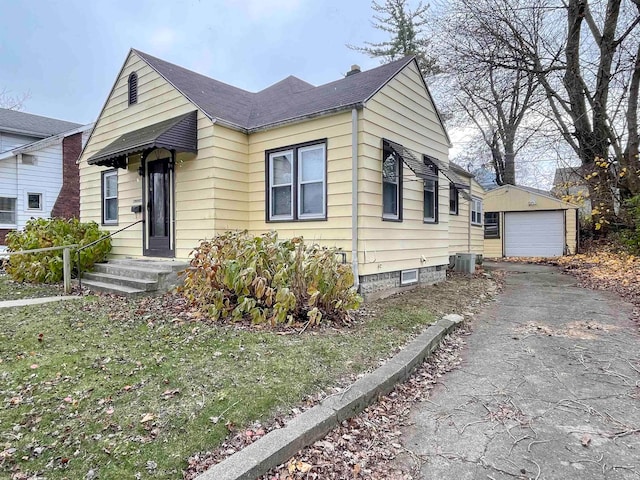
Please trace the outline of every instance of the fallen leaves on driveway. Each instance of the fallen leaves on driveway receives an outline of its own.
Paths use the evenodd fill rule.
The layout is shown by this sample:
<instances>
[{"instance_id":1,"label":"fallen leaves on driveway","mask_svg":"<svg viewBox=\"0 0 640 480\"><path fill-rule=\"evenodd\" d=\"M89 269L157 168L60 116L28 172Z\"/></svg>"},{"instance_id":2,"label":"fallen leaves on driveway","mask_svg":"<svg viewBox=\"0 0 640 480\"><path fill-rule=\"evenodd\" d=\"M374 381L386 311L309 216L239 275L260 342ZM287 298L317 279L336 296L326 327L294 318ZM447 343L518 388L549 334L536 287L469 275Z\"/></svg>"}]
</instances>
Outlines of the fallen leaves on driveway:
<instances>
[{"instance_id":1,"label":"fallen leaves on driveway","mask_svg":"<svg viewBox=\"0 0 640 480\"><path fill-rule=\"evenodd\" d=\"M577 277L581 286L598 290L607 290L615 292L627 301L635 305L634 318L640 321L640 257L621 252L601 251L558 258L555 262L562 267L564 271Z\"/></svg>"},{"instance_id":2,"label":"fallen leaves on driveway","mask_svg":"<svg viewBox=\"0 0 640 480\"><path fill-rule=\"evenodd\" d=\"M414 478L409 465L400 466L389 463L400 454L407 453L400 443L401 428L407 426L412 405L429 398L429 393L436 385L440 377L460 364L459 352L464 342L463 338L467 331L460 330L445 338L436 352L404 383L399 385L388 395L384 396L357 416L343 422L323 439L297 453L292 459L263 476L260 480L331 479L352 479L364 478L371 479L404 480ZM300 463L312 466L306 472L293 467Z\"/></svg>"}]
</instances>

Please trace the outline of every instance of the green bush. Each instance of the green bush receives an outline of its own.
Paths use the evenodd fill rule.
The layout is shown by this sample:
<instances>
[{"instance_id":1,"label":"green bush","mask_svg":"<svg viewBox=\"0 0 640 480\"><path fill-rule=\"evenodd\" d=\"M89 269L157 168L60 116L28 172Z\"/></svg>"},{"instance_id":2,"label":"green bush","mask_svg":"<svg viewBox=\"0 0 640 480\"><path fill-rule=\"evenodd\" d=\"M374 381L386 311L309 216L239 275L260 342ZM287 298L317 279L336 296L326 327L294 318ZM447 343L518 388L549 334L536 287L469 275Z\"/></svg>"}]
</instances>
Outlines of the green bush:
<instances>
[{"instance_id":1,"label":"green bush","mask_svg":"<svg viewBox=\"0 0 640 480\"><path fill-rule=\"evenodd\" d=\"M314 245L305 246L302 237L279 241L275 232L254 237L245 231L223 233L208 241L204 241L194 250L190 268L186 271L181 291L190 302L214 319L230 317L233 321L249 317L254 323L267 323L274 325L286 322L304 322L310 325L318 325L323 318L335 321L345 321L348 317L349 311L358 307L362 300L353 287L354 279L350 266L339 262L336 248L325 248Z\"/></svg>"},{"instance_id":2,"label":"green bush","mask_svg":"<svg viewBox=\"0 0 640 480\"><path fill-rule=\"evenodd\" d=\"M637 195L627 200L624 204L624 211L629 228L621 232L620 237L621 241L629 252L636 255L640 255L640 195Z\"/></svg>"},{"instance_id":3,"label":"green bush","mask_svg":"<svg viewBox=\"0 0 640 480\"><path fill-rule=\"evenodd\" d=\"M82 247L109 233L100 230L97 223L93 222L82 223L75 219L55 219L32 219L28 221L23 231L10 232L6 238L6 243L10 251L18 251L76 244ZM60 282L63 278L63 250L51 251L21 255L12 255L5 269L12 279L19 282L50 283ZM111 249L111 240L107 239L81 252L80 259L83 271L91 269L96 262L104 261ZM77 272L77 256L72 249L71 262L73 267Z\"/></svg>"}]
</instances>

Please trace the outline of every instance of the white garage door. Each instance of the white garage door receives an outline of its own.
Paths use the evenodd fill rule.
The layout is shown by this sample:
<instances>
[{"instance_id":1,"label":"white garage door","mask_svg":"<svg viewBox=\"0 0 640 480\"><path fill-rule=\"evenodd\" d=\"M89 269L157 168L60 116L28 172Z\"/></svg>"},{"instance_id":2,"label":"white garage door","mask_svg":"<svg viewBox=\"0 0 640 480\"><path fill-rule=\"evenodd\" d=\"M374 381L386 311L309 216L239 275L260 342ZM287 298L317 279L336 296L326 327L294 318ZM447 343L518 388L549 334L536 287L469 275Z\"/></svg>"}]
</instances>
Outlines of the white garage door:
<instances>
[{"instance_id":1,"label":"white garage door","mask_svg":"<svg viewBox=\"0 0 640 480\"><path fill-rule=\"evenodd\" d=\"M542 257L561 256L564 252L565 240L564 211L536 211L534 212L506 212L504 223L505 247L505 256L518 256L529 257L538 256Z\"/></svg>"}]
</instances>

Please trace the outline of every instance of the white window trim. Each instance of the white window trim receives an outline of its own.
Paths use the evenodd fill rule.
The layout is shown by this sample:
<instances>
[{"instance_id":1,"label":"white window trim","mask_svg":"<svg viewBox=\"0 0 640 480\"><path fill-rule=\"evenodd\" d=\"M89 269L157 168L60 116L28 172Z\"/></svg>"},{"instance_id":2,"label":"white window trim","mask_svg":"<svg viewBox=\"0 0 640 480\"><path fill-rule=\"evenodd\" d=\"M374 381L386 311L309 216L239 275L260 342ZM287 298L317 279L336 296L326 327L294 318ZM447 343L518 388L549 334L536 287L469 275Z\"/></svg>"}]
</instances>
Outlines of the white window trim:
<instances>
[{"instance_id":1,"label":"white window trim","mask_svg":"<svg viewBox=\"0 0 640 480\"><path fill-rule=\"evenodd\" d=\"M298 148L297 169L298 173L297 177L297 193L298 215L298 219L313 219L318 218L323 220L326 216L326 194L327 190L326 173L327 158L326 157L326 146L323 142L322 144L311 145L304 147ZM322 205L321 213L306 214L302 213L302 185L307 184L318 183L320 180L317 180L302 182L302 178L300 165L302 161L302 153L306 151L316 150L321 148L324 161L322 172Z\"/></svg>"},{"instance_id":2,"label":"white window trim","mask_svg":"<svg viewBox=\"0 0 640 480\"><path fill-rule=\"evenodd\" d=\"M410 269L408 270L402 270L401 272L400 281L400 285L403 286L417 284L418 282L418 269ZM415 276L415 278L412 278L408 280L405 279L407 275Z\"/></svg>"},{"instance_id":3,"label":"white window trim","mask_svg":"<svg viewBox=\"0 0 640 480\"><path fill-rule=\"evenodd\" d=\"M470 221L472 225L482 226L483 222L483 208L482 199L476 197L472 197L470 209ZM474 213L476 213L476 217L479 218L479 221L473 221ZM475 208L478 207L478 209Z\"/></svg>"},{"instance_id":4,"label":"white window trim","mask_svg":"<svg viewBox=\"0 0 640 480\"><path fill-rule=\"evenodd\" d=\"M17 197L13 196L2 196L0 197L5 198L14 199L14 209L13 211L15 219L15 223L0 223L0 228L7 229L15 229L17 226L17 216L18 218L17 212L18 204ZM9 211L4 210L7 212Z\"/></svg>"},{"instance_id":5,"label":"white window trim","mask_svg":"<svg viewBox=\"0 0 640 480\"><path fill-rule=\"evenodd\" d=\"M25 203L26 207L25 211L36 212L41 212L43 211L44 197L43 193L35 192L27 192L26 194ZM39 201L39 205L41 205L37 208L30 208L29 205L29 196L31 195L38 195L40 200Z\"/></svg>"},{"instance_id":6,"label":"white window trim","mask_svg":"<svg viewBox=\"0 0 640 480\"><path fill-rule=\"evenodd\" d=\"M423 221L427 223L434 223L437 221L437 217L438 187L438 181L435 177L433 178L428 178L423 181ZM425 208L424 201L424 191L429 191L433 193L434 198L433 213L433 217L424 217L424 212ZM427 180L433 182L433 189L427 190L426 185Z\"/></svg>"},{"instance_id":7,"label":"white window trim","mask_svg":"<svg viewBox=\"0 0 640 480\"><path fill-rule=\"evenodd\" d=\"M383 159L382 182L383 194L382 202L383 204L383 219L398 220L400 219L400 176L401 160L397 155L392 153L392 155L395 160L395 181L385 180L384 171L384 163L386 160L386 158ZM396 213L384 213L384 184L386 183L394 184L396 187Z\"/></svg>"},{"instance_id":8,"label":"white window trim","mask_svg":"<svg viewBox=\"0 0 640 480\"><path fill-rule=\"evenodd\" d=\"M103 181L102 190L103 195L102 200L102 207L103 211L102 218L104 225L111 225L118 224L118 212L117 210L115 219L107 219L107 200L116 199L117 202L118 200L119 187L118 182L118 173L116 169L111 171L105 172L102 176L102 183ZM107 178L115 175L116 179L116 195L108 197L107 194L107 190L106 186ZM119 211L119 204L118 209Z\"/></svg>"},{"instance_id":9,"label":"white window trim","mask_svg":"<svg viewBox=\"0 0 640 480\"><path fill-rule=\"evenodd\" d=\"M294 186L293 150L281 150L283 151L274 152L269 154L269 214L268 218L271 220L293 220L293 184ZM290 215L273 215L273 190L277 187L285 187L290 187L291 197ZM290 183L274 184L274 170L273 166L274 164L273 159L278 156L282 156L284 155L289 155L291 168L290 172L291 178Z\"/></svg>"}]
</instances>

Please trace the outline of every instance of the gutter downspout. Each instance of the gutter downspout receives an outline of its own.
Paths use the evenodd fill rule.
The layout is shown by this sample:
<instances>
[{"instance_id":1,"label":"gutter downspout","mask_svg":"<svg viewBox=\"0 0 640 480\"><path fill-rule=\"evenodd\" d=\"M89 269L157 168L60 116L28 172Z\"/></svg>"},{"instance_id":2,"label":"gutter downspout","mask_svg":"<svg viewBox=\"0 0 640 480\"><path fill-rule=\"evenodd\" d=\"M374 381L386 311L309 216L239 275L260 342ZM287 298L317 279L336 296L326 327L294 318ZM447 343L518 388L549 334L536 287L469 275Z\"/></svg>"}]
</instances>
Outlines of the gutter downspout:
<instances>
[{"instance_id":1,"label":"gutter downspout","mask_svg":"<svg viewBox=\"0 0 640 480\"><path fill-rule=\"evenodd\" d=\"M354 277L354 286L358 291L359 287L358 249L358 112L356 108L352 108L352 113L352 220L352 269Z\"/></svg>"},{"instance_id":2,"label":"gutter downspout","mask_svg":"<svg viewBox=\"0 0 640 480\"><path fill-rule=\"evenodd\" d=\"M469 207L468 230L468 252L466 253L472 253L471 248L472 229L471 222L471 217L473 205L472 186L472 180L470 177L469 182L469 195L471 198L469 202Z\"/></svg>"}]
</instances>

